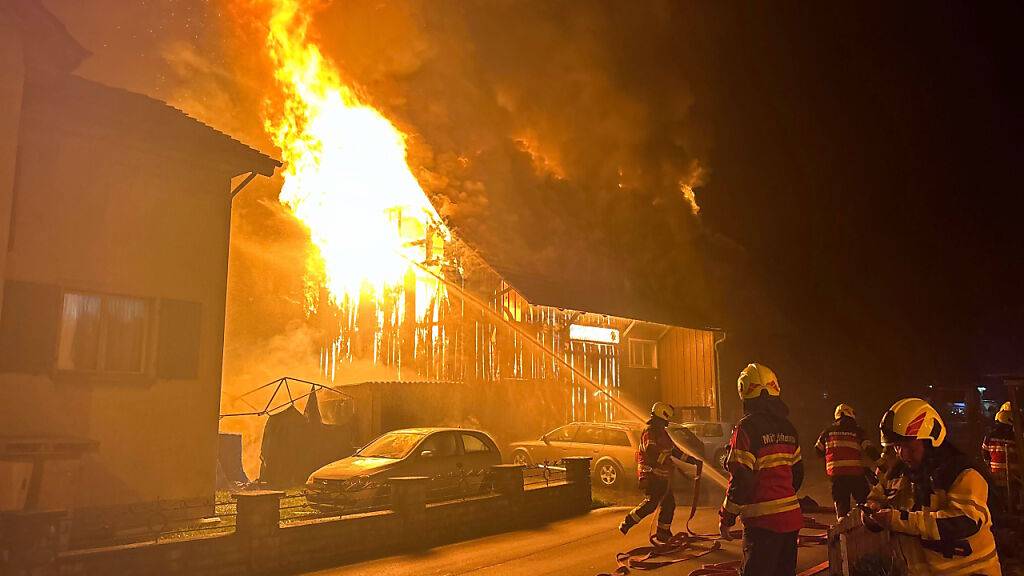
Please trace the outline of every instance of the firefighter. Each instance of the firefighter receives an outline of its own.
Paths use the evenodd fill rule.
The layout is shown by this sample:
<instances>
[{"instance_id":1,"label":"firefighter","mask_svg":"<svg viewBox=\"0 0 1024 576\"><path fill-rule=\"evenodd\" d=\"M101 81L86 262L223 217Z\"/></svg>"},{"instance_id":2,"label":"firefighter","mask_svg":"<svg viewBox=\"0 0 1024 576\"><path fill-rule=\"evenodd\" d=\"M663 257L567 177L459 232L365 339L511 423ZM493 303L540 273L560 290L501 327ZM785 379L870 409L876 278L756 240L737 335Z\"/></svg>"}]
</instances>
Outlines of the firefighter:
<instances>
[{"instance_id":1,"label":"firefighter","mask_svg":"<svg viewBox=\"0 0 1024 576\"><path fill-rule=\"evenodd\" d=\"M876 473L877 481L871 486L867 500L867 505L875 510L883 508L912 508L912 498L907 499L911 495L906 477L907 467L899 458L894 447L889 445L883 452L878 461Z\"/></svg>"},{"instance_id":2,"label":"firefighter","mask_svg":"<svg viewBox=\"0 0 1024 576\"><path fill-rule=\"evenodd\" d=\"M1021 483L1021 467L1016 448L1012 414L1010 402L1005 402L995 416L996 425L986 436L982 445L982 455L988 465L993 485L992 496L993 507L1000 512L1008 512L1008 503L1019 498Z\"/></svg>"},{"instance_id":3,"label":"firefighter","mask_svg":"<svg viewBox=\"0 0 1024 576\"><path fill-rule=\"evenodd\" d=\"M744 532L742 575L794 575L796 566L798 532L804 523L796 494L802 484L804 473L797 431L788 419L788 409L780 397L780 387L775 373L766 366L755 363L747 366L738 378L738 391L742 400L744 415L735 427L726 464L731 474L725 500L720 511L719 530L724 539L731 539L730 530L739 516L743 520Z\"/></svg>"},{"instance_id":4,"label":"firefighter","mask_svg":"<svg viewBox=\"0 0 1024 576\"><path fill-rule=\"evenodd\" d=\"M834 411L834 422L820 434L815 446L817 453L825 458L826 473L831 483L831 490L837 517L841 519L851 511L851 497L860 505L866 501L870 489L867 477L867 470L864 464L865 454L869 453L871 460L878 459L878 454L873 449L862 428L857 424L853 408L846 404L839 404Z\"/></svg>"},{"instance_id":5,"label":"firefighter","mask_svg":"<svg viewBox=\"0 0 1024 576\"><path fill-rule=\"evenodd\" d=\"M655 536L656 541L666 544L672 536L671 527L675 509L675 499L672 491L671 480L674 466L672 459L678 459L694 465L699 465L699 460L682 452L671 439L666 428L673 414L673 407L663 402L656 402L651 408L651 416L643 430L637 452L639 486L646 498L624 518L618 529L624 534L655 510L659 509L657 530Z\"/></svg>"},{"instance_id":6,"label":"firefighter","mask_svg":"<svg viewBox=\"0 0 1024 576\"><path fill-rule=\"evenodd\" d=\"M947 430L938 412L923 399L909 398L896 402L883 416L880 425L883 446L894 448L901 462L906 466L902 501L888 505L872 502L873 511L869 520L899 536L910 575L1001 575L1001 569L991 528L991 516L987 506L988 486L982 474L973 467L971 459L946 441Z\"/></svg>"}]
</instances>

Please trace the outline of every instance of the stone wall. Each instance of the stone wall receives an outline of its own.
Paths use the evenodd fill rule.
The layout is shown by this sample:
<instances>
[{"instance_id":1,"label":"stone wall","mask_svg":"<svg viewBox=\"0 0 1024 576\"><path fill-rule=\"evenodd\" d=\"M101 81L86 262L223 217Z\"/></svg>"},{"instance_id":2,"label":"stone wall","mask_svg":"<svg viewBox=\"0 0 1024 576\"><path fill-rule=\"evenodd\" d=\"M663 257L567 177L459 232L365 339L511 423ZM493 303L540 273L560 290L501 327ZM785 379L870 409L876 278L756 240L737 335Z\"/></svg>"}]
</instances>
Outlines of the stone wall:
<instances>
[{"instance_id":1,"label":"stone wall","mask_svg":"<svg viewBox=\"0 0 1024 576\"><path fill-rule=\"evenodd\" d=\"M567 459L565 482L524 488L522 466L500 465L493 468L496 493L458 501L426 504L427 478L417 477L393 479L391 509L342 517L281 524L279 508L280 491L258 491L239 494L236 532L179 541L139 544L60 553L60 516L5 516L0 523L3 533L0 542L18 542L18 548L9 547L0 558L0 573L21 576L143 574L206 576L286 573L337 565L395 552L422 549L454 541L531 526L588 512L592 504L589 458Z\"/></svg>"}]
</instances>

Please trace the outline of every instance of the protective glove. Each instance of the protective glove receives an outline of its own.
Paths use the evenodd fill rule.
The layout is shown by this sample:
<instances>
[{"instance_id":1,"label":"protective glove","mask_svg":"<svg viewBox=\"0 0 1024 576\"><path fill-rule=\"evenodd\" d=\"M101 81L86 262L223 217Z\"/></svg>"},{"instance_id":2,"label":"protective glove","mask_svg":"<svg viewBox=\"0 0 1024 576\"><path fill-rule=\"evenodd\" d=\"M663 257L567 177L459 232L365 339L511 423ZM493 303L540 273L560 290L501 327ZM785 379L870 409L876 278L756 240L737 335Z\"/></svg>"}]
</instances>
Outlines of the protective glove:
<instances>
[{"instance_id":1,"label":"protective glove","mask_svg":"<svg viewBox=\"0 0 1024 576\"><path fill-rule=\"evenodd\" d=\"M731 534L731 527L726 525L723 519L719 524L720 535L723 540L730 541L734 540Z\"/></svg>"},{"instance_id":2,"label":"protective glove","mask_svg":"<svg viewBox=\"0 0 1024 576\"><path fill-rule=\"evenodd\" d=\"M736 519L735 515L729 514L723 510L720 514L719 530L721 538L727 541L733 540L731 533L731 529L735 524Z\"/></svg>"}]
</instances>

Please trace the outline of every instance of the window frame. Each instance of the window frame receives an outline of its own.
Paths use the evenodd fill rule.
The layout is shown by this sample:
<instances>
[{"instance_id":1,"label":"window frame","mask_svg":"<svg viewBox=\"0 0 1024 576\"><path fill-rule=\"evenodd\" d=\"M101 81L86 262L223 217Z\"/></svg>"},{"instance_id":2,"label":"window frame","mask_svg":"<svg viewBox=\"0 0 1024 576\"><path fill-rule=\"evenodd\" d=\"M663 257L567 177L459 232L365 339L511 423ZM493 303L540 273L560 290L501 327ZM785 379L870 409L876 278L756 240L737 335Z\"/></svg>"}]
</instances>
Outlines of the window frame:
<instances>
[{"instance_id":1,"label":"window frame","mask_svg":"<svg viewBox=\"0 0 1024 576\"><path fill-rule=\"evenodd\" d=\"M461 437L456 436L454 432L449 430L443 430L430 433L417 445L413 452L418 456L425 450L424 446L433 441L439 442L443 439L451 439L451 446L454 450L449 454L439 455L437 450L433 450L432 459L455 458L463 455L463 447Z\"/></svg>"},{"instance_id":2,"label":"window frame","mask_svg":"<svg viewBox=\"0 0 1024 576\"><path fill-rule=\"evenodd\" d=\"M56 334L57 340L53 368L56 375L75 376L109 379L131 379L143 377L152 377L156 348L156 339L159 317L159 299L128 294L62 287ZM100 306L96 365L96 369L82 368L65 368L60 365L60 359L65 326L65 315L66 298L68 294L99 298ZM118 371L106 369L106 352L108 343L109 315L108 308L110 300L117 298L131 299L142 302L146 305L145 325L142 331L141 356L138 371Z\"/></svg>"},{"instance_id":3,"label":"window frame","mask_svg":"<svg viewBox=\"0 0 1024 576\"><path fill-rule=\"evenodd\" d=\"M591 423L580 424L572 441L574 443L592 445L605 445L604 438L605 427ZM591 435L590 438L583 436L585 434Z\"/></svg>"},{"instance_id":4,"label":"window frame","mask_svg":"<svg viewBox=\"0 0 1024 576\"><path fill-rule=\"evenodd\" d=\"M658 369L657 340L638 338L629 338L628 349L629 366L633 368ZM650 364L639 364L636 359L635 348L634 347L638 345L650 347L651 356L651 360Z\"/></svg>"},{"instance_id":5,"label":"window frame","mask_svg":"<svg viewBox=\"0 0 1024 576\"><path fill-rule=\"evenodd\" d=\"M549 442L574 442L580 428L580 423L570 423L556 428L550 431L542 437ZM552 438L553 434L563 429L572 429L572 434L568 440L562 439L556 439Z\"/></svg>"},{"instance_id":6,"label":"window frame","mask_svg":"<svg viewBox=\"0 0 1024 576\"><path fill-rule=\"evenodd\" d=\"M605 429L605 440L604 444L608 446L619 447L628 447L632 446L630 437L627 431L619 428L609 427ZM611 441L615 437L619 437L625 439L625 444Z\"/></svg>"},{"instance_id":7,"label":"window frame","mask_svg":"<svg viewBox=\"0 0 1024 576\"><path fill-rule=\"evenodd\" d=\"M462 453L466 455L485 454L493 453L494 451L490 444L478 435L470 432L460 432L460 440L462 448ZM466 445L466 439L467 437L479 442L484 448L484 450L469 450Z\"/></svg>"},{"instance_id":8,"label":"window frame","mask_svg":"<svg viewBox=\"0 0 1024 576\"><path fill-rule=\"evenodd\" d=\"M54 369L56 373L108 377L134 377L151 375L156 348L155 348L158 318L157 299L129 294L60 287L60 307L57 326ZM69 294L99 298L99 323L96 347L96 368L66 368L60 366L60 355L66 327L65 317L67 298ZM138 370L106 370L106 347L109 343L110 314L109 309L110 301L115 298L130 298L144 303L145 307L144 325L142 329L141 356Z\"/></svg>"}]
</instances>

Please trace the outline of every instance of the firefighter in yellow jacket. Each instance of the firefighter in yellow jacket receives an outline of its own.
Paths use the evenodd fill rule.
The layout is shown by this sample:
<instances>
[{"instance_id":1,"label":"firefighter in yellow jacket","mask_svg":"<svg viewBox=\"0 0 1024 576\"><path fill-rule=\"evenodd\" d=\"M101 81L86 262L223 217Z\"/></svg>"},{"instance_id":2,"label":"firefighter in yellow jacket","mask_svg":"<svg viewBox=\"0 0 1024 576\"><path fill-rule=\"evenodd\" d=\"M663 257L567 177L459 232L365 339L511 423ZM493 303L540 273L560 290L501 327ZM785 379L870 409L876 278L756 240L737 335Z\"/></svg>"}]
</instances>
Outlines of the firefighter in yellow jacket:
<instances>
[{"instance_id":1,"label":"firefighter in yellow jacket","mask_svg":"<svg viewBox=\"0 0 1024 576\"><path fill-rule=\"evenodd\" d=\"M988 484L969 458L945 440L947 431L939 414L930 404L916 397L897 401L885 414L880 424L883 445L894 449L905 468L904 474L906 497L894 508L884 507L871 514L872 521L918 545L917 554L906 554L911 576L934 575L1001 575L1001 569L991 528L991 516L987 506Z\"/></svg>"}]
</instances>

